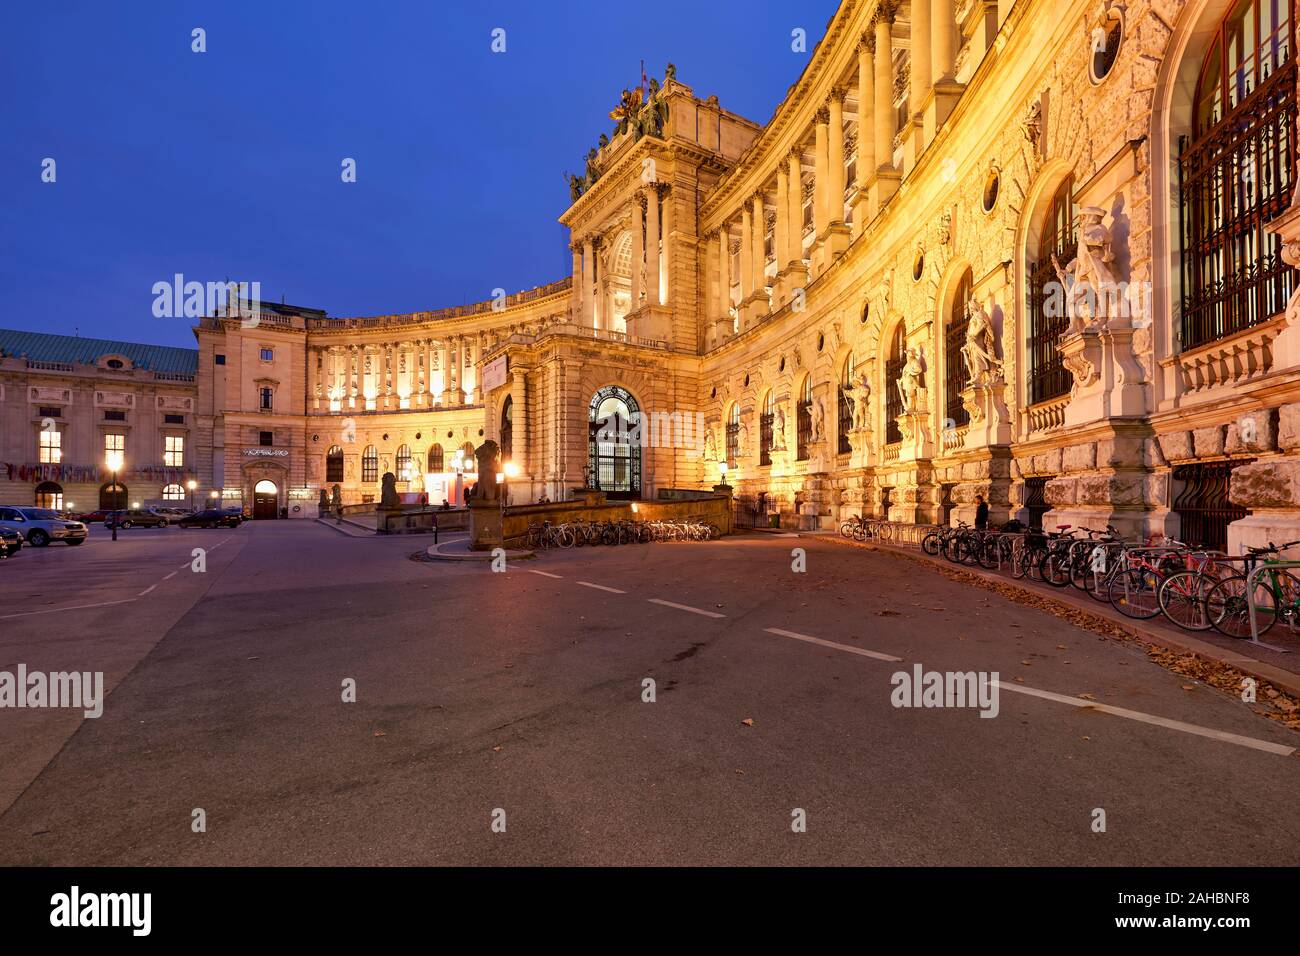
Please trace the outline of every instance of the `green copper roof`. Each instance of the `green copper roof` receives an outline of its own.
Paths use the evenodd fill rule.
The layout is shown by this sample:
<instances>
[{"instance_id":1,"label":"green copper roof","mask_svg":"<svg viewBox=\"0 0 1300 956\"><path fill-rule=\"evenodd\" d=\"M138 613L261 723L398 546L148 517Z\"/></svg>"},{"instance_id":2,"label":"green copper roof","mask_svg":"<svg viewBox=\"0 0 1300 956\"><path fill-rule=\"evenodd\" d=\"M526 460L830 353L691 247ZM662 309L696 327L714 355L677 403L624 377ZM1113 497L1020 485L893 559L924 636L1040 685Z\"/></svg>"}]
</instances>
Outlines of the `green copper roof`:
<instances>
[{"instance_id":1,"label":"green copper roof","mask_svg":"<svg viewBox=\"0 0 1300 956\"><path fill-rule=\"evenodd\" d=\"M194 374L197 368L198 352L194 349L161 346L52 334L0 329L0 355L7 357L24 357L33 361L95 364L101 356L108 354L124 356L136 367L158 372L168 372Z\"/></svg>"}]
</instances>

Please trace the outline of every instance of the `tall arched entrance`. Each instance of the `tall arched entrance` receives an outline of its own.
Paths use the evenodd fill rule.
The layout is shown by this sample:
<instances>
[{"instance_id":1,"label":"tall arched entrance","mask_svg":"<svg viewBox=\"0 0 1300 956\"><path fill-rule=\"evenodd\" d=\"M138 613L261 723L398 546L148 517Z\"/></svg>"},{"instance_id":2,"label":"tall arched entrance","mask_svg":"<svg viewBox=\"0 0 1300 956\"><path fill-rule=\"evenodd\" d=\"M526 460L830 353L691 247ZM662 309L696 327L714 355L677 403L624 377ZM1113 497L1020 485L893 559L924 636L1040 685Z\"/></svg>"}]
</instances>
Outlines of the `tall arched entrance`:
<instances>
[{"instance_id":1,"label":"tall arched entrance","mask_svg":"<svg viewBox=\"0 0 1300 956\"><path fill-rule=\"evenodd\" d=\"M275 482L268 479L257 480L254 490L254 497L253 518L258 519L274 519L278 517L278 490Z\"/></svg>"},{"instance_id":2,"label":"tall arched entrance","mask_svg":"<svg viewBox=\"0 0 1300 956\"><path fill-rule=\"evenodd\" d=\"M589 449L588 486L605 492L609 499L631 499L641 497L641 483L640 408L632 394L620 386L611 385L598 390L589 404Z\"/></svg>"}]
</instances>

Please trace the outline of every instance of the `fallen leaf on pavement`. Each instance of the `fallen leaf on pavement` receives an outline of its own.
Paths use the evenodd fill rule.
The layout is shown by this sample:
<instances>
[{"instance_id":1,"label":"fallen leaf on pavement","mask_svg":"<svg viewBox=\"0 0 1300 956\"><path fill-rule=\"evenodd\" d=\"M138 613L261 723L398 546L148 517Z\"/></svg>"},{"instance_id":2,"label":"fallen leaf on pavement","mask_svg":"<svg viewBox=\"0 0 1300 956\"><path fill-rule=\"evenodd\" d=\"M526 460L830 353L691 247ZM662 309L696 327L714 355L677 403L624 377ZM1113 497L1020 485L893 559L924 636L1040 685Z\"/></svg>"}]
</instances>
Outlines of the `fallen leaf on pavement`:
<instances>
[{"instance_id":1,"label":"fallen leaf on pavement","mask_svg":"<svg viewBox=\"0 0 1300 956\"><path fill-rule=\"evenodd\" d=\"M1078 698L1088 700L1096 700L1095 696L1089 693L1082 693L1077 695Z\"/></svg>"},{"instance_id":2,"label":"fallen leaf on pavement","mask_svg":"<svg viewBox=\"0 0 1300 956\"><path fill-rule=\"evenodd\" d=\"M380 730L374 732L373 736L377 738L386 736L386 733Z\"/></svg>"},{"instance_id":3,"label":"fallen leaf on pavement","mask_svg":"<svg viewBox=\"0 0 1300 956\"><path fill-rule=\"evenodd\" d=\"M753 726L754 722L753 718L746 718L741 721L741 723L746 726Z\"/></svg>"}]
</instances>

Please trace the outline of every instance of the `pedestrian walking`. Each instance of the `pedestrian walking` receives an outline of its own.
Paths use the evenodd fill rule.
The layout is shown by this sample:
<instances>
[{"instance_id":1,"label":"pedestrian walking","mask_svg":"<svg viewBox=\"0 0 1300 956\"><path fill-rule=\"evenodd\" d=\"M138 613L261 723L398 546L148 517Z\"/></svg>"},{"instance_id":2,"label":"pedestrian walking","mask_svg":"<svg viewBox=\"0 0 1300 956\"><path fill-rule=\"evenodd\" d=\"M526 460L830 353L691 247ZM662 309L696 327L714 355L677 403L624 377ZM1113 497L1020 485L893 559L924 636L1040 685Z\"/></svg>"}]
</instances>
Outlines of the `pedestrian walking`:
<instances>
[{"instance_id":1,"label":"pedestrian walking","mask_svg":"<svg viewBox=\"0 0 1300 956\"><path fill-rule=\"evenodd\" d=\"M975 516L975 528L978 530L986 530L988 526L989 512L988 505L982 495L976 495L977 506Z\"/></svg>"}]
</instances>

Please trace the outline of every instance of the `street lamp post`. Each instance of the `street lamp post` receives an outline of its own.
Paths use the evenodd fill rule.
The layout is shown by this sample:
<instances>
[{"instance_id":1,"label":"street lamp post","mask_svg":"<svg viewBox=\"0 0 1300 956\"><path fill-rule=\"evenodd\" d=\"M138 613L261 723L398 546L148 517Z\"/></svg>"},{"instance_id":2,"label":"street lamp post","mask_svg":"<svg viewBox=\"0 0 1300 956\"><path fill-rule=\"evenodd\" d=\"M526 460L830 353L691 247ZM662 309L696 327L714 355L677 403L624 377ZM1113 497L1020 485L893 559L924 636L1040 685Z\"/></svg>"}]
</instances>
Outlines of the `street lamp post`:
<instances>
[{"instance_id":1,"label":"street lamp post","mask_svg":"<svg viewBox=\"0 0 1300 956\"><path fill-rule=\"evenodd\" d=\"M194 512L194 493L197 486L197 481L191 478L187 483L187 487L189 491L190 508L191 512Z\"/></svg>"},{"instance_id":2,"label":"street lamp post","mask_svg":"<svg viewBox=\"0 0 1300 956\"><path fill-rule=\"evenodd\" d=\"M106 455L106 466L110 471L114 494L114 511L120 511L120 497L121 491L117 476L123 464L122 452L118 451L108 451ZM115 513L111 531L111 540L116 541L118 520Z\"/></svg>"}]
</instances>

